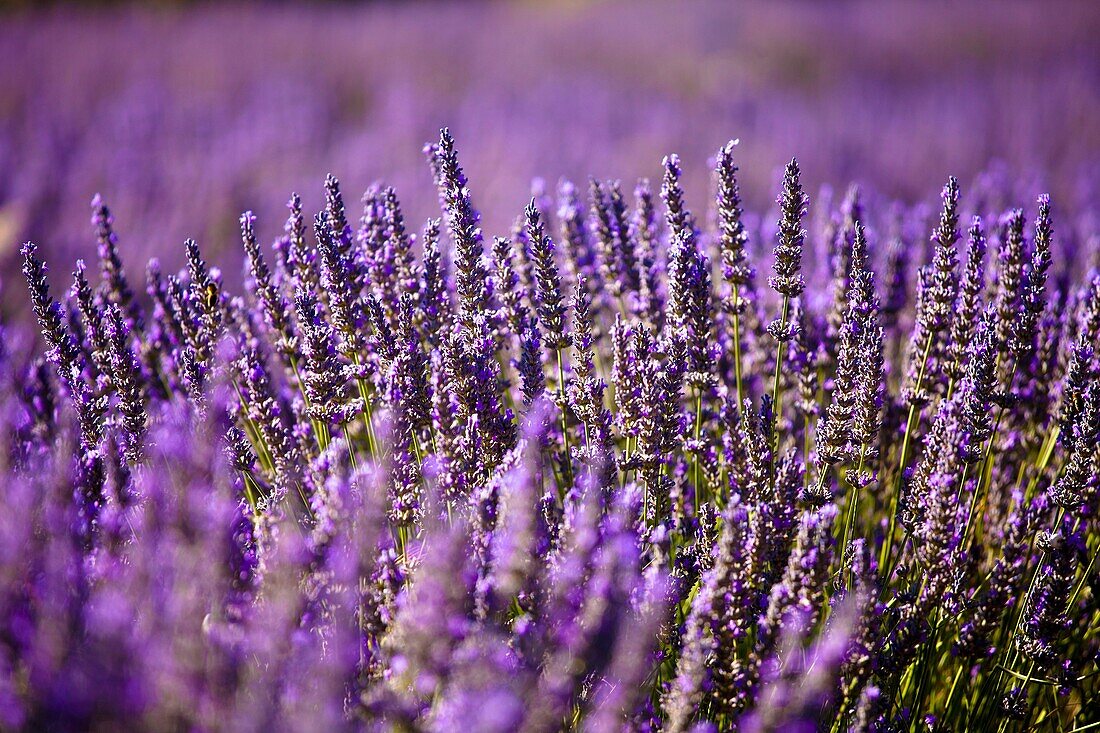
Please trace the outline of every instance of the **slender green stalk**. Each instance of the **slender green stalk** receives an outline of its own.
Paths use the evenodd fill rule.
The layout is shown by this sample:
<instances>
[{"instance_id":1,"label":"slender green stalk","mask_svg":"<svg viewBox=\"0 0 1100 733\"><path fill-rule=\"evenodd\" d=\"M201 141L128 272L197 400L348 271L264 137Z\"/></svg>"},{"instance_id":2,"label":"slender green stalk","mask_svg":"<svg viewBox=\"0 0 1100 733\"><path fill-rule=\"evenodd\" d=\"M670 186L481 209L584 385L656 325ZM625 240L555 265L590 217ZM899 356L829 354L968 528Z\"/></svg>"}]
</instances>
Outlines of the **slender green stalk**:
<instances>
[{"instance_id":1,"label":"slender green stalk","mask_svg":"<svg viewBox=\"0 0 1100 733\"><path fill-rule=\"evenodd\" d=\"M951 685L945 702L941 718L945 723L953 711L952 704L961 678L966 664L959 664L953 677Z\"/></svg>"},{"instance_id":2,"label":"slender green stalk","mask_svg":"<svg viewBox=\"0 0 1100 733\"><path fill-rule=\"evenodd\" d=\"M898 464L898 473L896 487L891 499L888 528L880 554L879 563L881 568L888 568L890 558L893 553L894 536L896 529L897 512L900 495L904 482L905 469L908 458L908 449L914 432L919 425L921 411L914 400L910 406ZM918 372L914 396L918 395L921 389L934 336L934 333L929 333L922 352L921 366ZM888 581L890 575L885 575L882 580Z\"/></svg>"},{"instance_id":3,"label":"slender green stalk","mask_svg":"<svg viewBox=\"0 0 1100 733\"><path fill-rule=\"evenodd\" d=\"M741 346L740 323L740 303L739 286L735 285L732 287L733 293L733 308L732 306L733 328L734 369L735 381L735 386L738 409L743 403L744 396L742 382Z\"/></svg>"},{"instance_id":4,"label":"slender green stalk","mask_svg":"<svg viewBox=\"0 0 1100 733\"><path fill-rule=\"evenodd\" d=\"M856 473L857 480L855 483L849 482L852 490L848 503L845 522L842 533L840 548L841 548L841 560L840 567L842 571L847 562L848 546L854 526L858 519L858 506L860 495L860 486L859 477L864 469L867 447L864 443L860 448L860 455ZM850 588L851 577L845 587Z\"/></svg>"},{"instance_id":5,"label":"slender green stalk","mask_svg":"<svg viewBox=\"0 0 1100 733\"><path fill-rule=\"evenodd\" d=\"M363 379L357 375L356 382L360 398L362 402L361 412L367 433L368 445L368 454L372 457L377 457L377 440L374 432L371 400L367 390L367 385ZM361 360L358 354L355 354L353 360L358 372L361 367Z\"/></svg>"},{"instance_id":6,"label":"slender green stalk","mask_svg":"<svg viewBox=\"0 0 1100 733\"><path fill-rule=\"evenodd\" d=\"M563 349L558 348L556 352L559 385L558 383L561 411L561 426L564 451L563 466L565 486L561 490L561 496L572 485L574 480L572 468L572 462L570 442L568 430L568 404L565 390L566 386L563 356Z\"/></svg>"},{"instance_id":7,"label":"slender green stalk","mask_svg":"<svg viewBox=\"0 0 1100 733\"><path fill-rule=\"evenodd\" d=\"M319 451L324 451L328 445L327 434L327 429L325 425L319 421L311 417L311 423ZM291 357L290 362L302 399L307 411L310 409L310 401L303 386L303 382L296 358Z\"/></svg>"},{"instance_id":8,"label":"slender green stalk","mask_svg":"<svg viewBox=\"0 0 1100 733\"><path fill-rule=\"evenodd\" d=\"M772 387L772 412L773 418L772 425L774 444L777 451L779 446L779 424L782 412L780 399L781 395L780 376L786 341L778 341ZM787 327L789 315L790 297L784 294L782 304L779 331L781 334Z\"/></svg>"},{"instance_id":9,"label":"slender green stalk","mask_svg":"<svg viewBox=\"0 0 1100 733\"><path fill-rule=\"evenodd\" d=\"M693 484L695 488L693 499L695 514L697 517L702 500L701 495L705 487L701 486L700 477L699 462L700 456L697 450L693 456L692 464ZM702 386L698 386L695 401L694 439L697 445L700 439L702 419Z\"/></svg>"}]
</instances>

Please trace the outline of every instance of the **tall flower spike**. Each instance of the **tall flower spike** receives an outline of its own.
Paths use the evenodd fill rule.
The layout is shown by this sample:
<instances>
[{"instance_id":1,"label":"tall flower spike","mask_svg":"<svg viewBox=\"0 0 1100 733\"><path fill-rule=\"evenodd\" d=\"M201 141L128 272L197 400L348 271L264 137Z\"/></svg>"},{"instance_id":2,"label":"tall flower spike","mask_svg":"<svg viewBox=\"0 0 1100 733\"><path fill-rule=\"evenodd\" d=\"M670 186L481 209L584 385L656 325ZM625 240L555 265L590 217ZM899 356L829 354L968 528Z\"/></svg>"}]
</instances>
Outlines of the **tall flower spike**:
<instances>
[{"instance_id":1,"label":"tall flower spike","mask_svg":"<svg viewBox=\"0 0 1100 733\"><path fill-rule=\"evenodd\" d=\"M791 299L800 296L804 288L804 281L801 271L802 251L806 234L802 224L808 205L808 198L803 191L797 161L793 158L785 170L782 190L776 201L782 210L778 225L773 267L775 274L770 280L771 286L783 297L779 315L768 327L768 332L777 342L775 365L773 373L770 408L774 415L774 422L778 426L783 418L781 391L782 364L787 342L794 337L794 326L789 318Z\"/></svg>"},{"instance_id":2,"label":"tall flower spike","mask_svg":"<svg viewBox=\"0 0 1100 733\"><path fill-rule=\"evenodd\" d=\"M242 338L238 368L240 375L240 388L243 399L242 407L245 414L255 427L271 459L275 482L280 495L286 491L295 472L299 470L300 455L296 444L293 440L286 412L277 395L263 355L260 350Z\"/></svg>"},{"instance_id":3,"label":"tall flower spike","mask_svg":"<svg viewBox=\"0 0 1100 733\"><path fill-rule=\"evenodd\" d=\"M174 362L173 354L177 353L184 340L183 327L175 305L170 279L162 276L159 261L154 258L148 263L146 273L146 291L153 303L153 323L155 328L151 329L152 337L156 339L162 351L163 368L171 370Z\"/></svg>"},{"instance_id":4,"label":"tall flower spike","mask_svg":"<svg viewBox=\"0 0 1100 733\"><path fill-rule=\"evenodd\" d=\"M324 185L325 191L325 217L329 223L334 240L339 247L342 255L350 258L350 250L353 239L353 232L347 219L345 206L338 179L330 173L326 177Z\"/></svg>"},{"instance_id":5,"label":"tall flower spike","mask_svg":"<svg viewBox=\"0 0 1100 733\"><path fill-rule=\"evenodd\" d=\"M545 377L542 364L542 341L537 324L527 319L517 333L520 340L520 358L515 365L520 377L521 392L524 406L529 408L537 399L545 393Z\"/></svg>"},{"instance_id":6,"label":"tall flower spike","mask_svg":"<svg viewBox=\"0 0 1100 733\"><path fill-rule=\"evenodd\" d=\"M894 237L890 242L887 254L887 262L884 276L885 290L881 310L884 328L891 334L895 349L903 343L902 334L897 333L897 328L902 312L910 301L908 274L910 263L909 249L900 237Z\"/></svg>"},{"instance_id":7,"label":"tall flower spike","mask_svg":"<svg viewBox=\"0 0 1100 733\"><path fill-rule=\"evenodd\" d=\"M302 333L302 349L304 361L303 387L309 403L309 411L312 419L324 424L343 421L342 404L346 380L333 347L333 335L331 327L323 320L316 297L311 293L300 293L295 299L296 312Z\"/></svg>"},{"instance_id":8,"label":"tall flower spike","mask_svg":"<svg viewBox=\"0 0 1100 733\"><path fill-rule=\"evenodd\" d=\"M91 347L90 357L93 364L100 374L110 376L111 372L108 341L105 330L101 306L93 292L85 274L86 268L83 260L78 260L73 275L74 281L71 291L83 322L86 335Z\"/></svg>"},{"instance_id":9,"label":"tall flower spike","mask_svg":"<svg viewBox=\"0 0 1100 733\"><path fill-rule=\"evenodd\" d=\"M1047 546L1046 560L1038 572L1037 577L1025 600L1022 617L1014 639L1016 647L1023 656L1037 664L1040 668L1048 668L1058 661L1057 643L1066 632L1069 625L1066 615L1068 602L1073 588L1077 566L1072 538L1066 536L1067 524L1071 520L1067 517L1061 527L1057 527L1044 539Z\"/></svg>"},{"instance_id":10,"label":"tall flower spike","mask_svg":"<svg viewBox=\"0 0 1100 733\"><path fill-rule=\"evenodd\" d=\"M1084 406L1085 392L1095 372L1093 359L1096 348L1097 338L1100 333L1100 275L1095 275L1084 295L1080 313L1077 319L1079 332L1075 341L1068 350L1068 361L1061 379L1059 401L1057 412L1058 423L1060 427L1059 440L1064 443L1070 440L1078 418Z\"/></svg>"},{"instance_id":11,"label":"tall flower spike","mask_svg":"<svg viewBox=\"0 0 1100 733\"><path fill-rule=\"evenodd\" d=\"M1071 511L1077 511L1085 502L1090 483L1100 467L1100 454L1096 447L1100 438L1100 383L1093 381L1085 389L1081 397L1081 408L1064 441L1069 453L1062 475L1055 481L1049 492L1054 502L1059 506Z\"/></svg>"},{"instance_id":12,"label":"tall flower spike","mask_svg":"<svg viewBox=\"0 0 1100 733\"><path fill-rule=\"evenodd\" d=\"M990 409L993 399L996 376L996 356L991 311L980 318L967 346L964 358L963 382L960 388L962 395L962 420L968 436L959 448L965 459L972 462L980 458L985 444L992 434L992 415Z\"/></svg>"},{"instance_id":13,"label":"tall flower spike","mask_svg":"<svg viewBox=\"0 0 1100 733\"><path fill-rule=\"evenodd\" d=\"M661 474L661 469L682 437L685 428L681 408L682 391L686 362L686 347L679 335L674 335L662 344L666 359L661 363L656 347L643 327L637 330L634 359L641 360L639 392L642 414L639 420L637 458L641 465L640 473L649 499L647 521L660 523L669 517L669 486Z\"/></svg>"},{"instance_id":14,"label":"tall flower spike","mask_svg":"<svg viewBox=\"0 0 1100 733\"><path fill-rule=\"evenodd\" d=\"M430 425L431 395L428 380L428 363L413 326L414 294L406 292L401 294L398 305L397 321L392 354L386 367L386 377L392 414L389 427L391 436L391 514L402 535L401 545L405 545L411 527L419 520L422 509L420 493L420 455L419 431Z\"/></svg>"},{"instance_id":15,"label":"tall flower spike","mask_svg":"<svg viewBox=\"0 0 1100 733\"><path fill-rule=\"evenodd\" d=\"M249 261L250 273L256 297L265 322L274 335L274 346L285 360L293 359L297 349L297 340L290 318L290 306L280 290L276 287L257 240L255 230L256 217L249 210L240 217L242 240Z\"/></svg>"},{"instance_id":16,"label":"tall flower spike","mask_svg":"<svg viewBox=\"0 0 1100 733\"><path fill-rule=\"evenodd\" d=\"M689 359L689 380L696 385L707 384L713 377L713 368L710 265L707 256L699 250L694 237L686 229L673 234L674 239L669 251L668 278L668 326L676 330L687 346Z\"/></svg>"},{"instance_id":17,"label":"tall flower spike","mask_svg":"<svg viewBox=\"0 0 1100 733\"><path fill-rule=\"evenodd\" d=\"M571 341L566 325L564 297L557 265L554 255L555 250L553 240L546 234L539 211L532 198L525 211L526 227L531 245L531 252L534 264L536 289L538 298L537 311L540 323L545 333L545 340L547 347L557 351L568 347Z\"/></svg>"},{"instance_id":18,"label":"tall flower spike","mask_svg":"<svg viewBox=\"0 0 1100 733\"><path fill-rule=\"evenodd\" d=\"M818 367L820 347L816 336L808 331L809 318L800 300L796 300L792 305L792 313L791 318L796 327L796 332L790 346L789 355L793 372L796 376L798 399L795 405L807 426L821 414L822 407L819 402L819 392L820 376Z\"/></svg>"},{"instance_id":19,"label":"tall flower spike","mask_svg":"<svg viewBox=\"0 0 1100 733\"><path fill-rule=\"evenodd\" d=\"M826 228L833 230L831 237L827 237L831 242L833 249L831 258L833 283L833 304L828 315L828 322L830 341L838 333L846 315L851 285L852 266L851 257L855 223L862 221L861 189L854 183L848 190L841 206L841 215L839 219L834 215Z\"/></svg>"},{"instance_id":20,"label":"tall flower spike","mask_svg":"<svg viewBox=\"0 0 1100 733\"><path fill-rule=\"evenodd\" d=\"M495 237L492 250L495 267L494 282L496 292L503 312L500 320L507 325L513 334L519 336L526 324L528 317L527 307L523 302L524 293L514 266L513 241L506 237Z\"/></svg>"},{"instance_id":21,"label":"tall flower spike","mask_svg":"<svg viewBox=\"0 0 1100 733\"><path fill-rule=\"evenodd\" d=\"M675 154L670 154L663 159L664 175L662 183L661 194L666 206L666 220L672 237L684 234L694 240L696 234L696 225L693 215L686 207L684 193L681 182L682 172L679 156Z\"/></svg>"},{"instance_id":22,"label":"tall flower spike","mask_svg":"<svg viewBox=\"0 0 1100 733\"><path fill-rule=\"evenodd\" d=\"M429 219L425 226L421 240L423 248L421 274L422 280L419 292L418 327L426 343L435 348L440 342L440 332L444 324L450 321L450 308L446 286L446 280L439 248L440 224L439 219Z\"/></svg>"},{"instance_id":23,"label":"tall flower spike","mask_svg":"<svg viewBox=\"0 0 1100 733\"><path fill-rule=\"evenodd\" d=\"M118 400L118 409L122 419L122 445L126 459L132 464L139 463L142 459L147 421L145 404L146 398L138 360L130 346L130 333L119 306L112 303L107 308L105 320L105 335L108 341L112 384Z\"/></svg>"},{"instance_id":24,"label":"tall flower spike","mask_svg":"<svg viewBox=\"0 0 1100 733\"><path fill-rule=\"evenodd\" d=\"M92 202L93 215L92 223L96 233L101 270L106 284L106 293L108 302L118 305L122 310L132 330L140 330L143 325L143 316L140 305L126 278L118 251L117 237L113 229L113 217L100 195L96 193Z\"/></svg>"},{"instance_id":25,"label":"tall flower spike","mask_svg":"<svg viewBox=\"0 0 1100 733\"><path fill-rule=\"evenodd\" d=\"M641 394L642 384L641 371L642 359L647 358L649 351L649 329L643 325L633 329L623 321L621 314L616 314L616 319L611 332L611 348L613 359L611 380L614 388L615 412L615 427L627 438L637 438L642 414ZM640 339L643 345L637 345Z\"/></svg>"},{"instance_id":26,"label":"tall flower spike","mask_svg":"<svg viewBox=\"0 0 1100 733\"><path fill-rule=\"evenodd\" d=\"M1025 220L1023 211L1015 208L1002 219L998 253L997 288L996 300L998 317L997 336L1000 343L1006 347L1012 338L1013 326L1019 314L1020 294L1023 288L1025 251L1024 234Z\"/></svg>"},{"instance_id":27,"label":"tall flower spike","mask_svg":"<svg viewBox=\"0 0 1100 733\"><path fill-rule=\"evenodd\" d=\"M50 349L49 358L57 367L59 375L63 383L67 383L76 370L77 375L83 368L83 359L76 343L65 325L65 318L63 310L58 302L50 296L48 282L46 277L47 269L44 263L37 255L37 245L28 241L21 249L24 260L23 271L27 281L31 296L32 307L38 319L42 333Z\"/></svg>"},{"instance_id":28,"label":"tall flower spike","mask_svg":"<svg viewBox=\"0 0 1100 733\"><path fill-rule=\"evenodd\" d=\"M781 210L781 216L778 222L777 241L774 251L775 259L773 267L775 274L770 280L771 286L779 293L787 298L797 297L804 291L804 281L801 272L801 261L806 232L803 226L803 219L807 212L808 198L803 191L800 180L800 172L796 158L786 165L783 181L782 191L777 200Z\"/></svg>"},{"instance_id":29,"label":"tall flower spike","mask_svg":"<svg viewBox=\"0 0 1100 733\"><path fill-rule=\"evenodd\" d=\"M1051 252L1053 233L1049 196L1043 193L1038 200L1038 212L1035 223L1034 248L1021 295L1021 305L1019 317L1013 322L1012 349L1019 356L1025 356L1034 346L1037 326L1046 304L1045 295L1045 288L1048 271L1052 262Z\"/></svg>"},{"instance_id":30,"label":"tall flower spike","mask_svg":"<svg viewBox=\"0 0 1100 733\"><path fill-rule=\"evenodd\" d=\"M857 393L853 414L853 442L859 447L861 459L876 457L876 440L880 426L880 413L884 380L883 330L879 320L879 304L875 289L874 276L870 266L867 240L862 222L857 219L853 222L854 234L851 267L852 308L854 319L859 328L859 364L856 377Z\"/></svg>"},{"instance_id":31,"label":"tall flower spike","mask_svg":"<svg viewBox=\"0 0 1100 733\"><path fill-rule=\"evenodd\" d=\"M289 213L284 229L287 240L287 260L291 270L292 282L288 283L289 289L288 297L292 297L296 289L316 289L319 275L315 266L316 252L306 241L306 224L300 196L294 192L286 204Z\"/></svg>"},{"instance_id":32,"label":"tall flower spike","mask_svg":"<svg viewBox=\"0 0 1100 733\"><path fill-rule=\"evenodd\" d=\"M957 254L955 247L960 235L958 229L958 221L959 189L957 179L950 177L941 194L943 205L938 225L932 237L935 248L932 272L929 283L928 317L930 321L930 330L938 334L950 326L953 309L958 293Z\"/></svg>"},{"instance_id":33,"label":"tall flower spike","mask_svg":"<svg viewBox=\"0 0 1100 733\"><path fill-rule=\"evenodd\" d=\"M430 391L428 358L423 350L413 322L415 297L408 292L401 296L396 327L394 335L395 353L393 361L389 366L390 397L392 403L399 404L410 429L414 431L430 426L431 395Z\"/></svg>"},{"instance_id":34,"label":"tall flower spike","mask_svg":"<svg viewBox=\"0 0 1100 733\"><path fill-rule=\"evenodd\" d=\"M515 256L514 267L525 303L529 311L537 307L536 287L531 243L526 227L526 219L525 214L520 214L513 222L511 229L511 237L514 247L513 251Z\"/></svg>"},{"instance_id":35,"label":"tall flower spike","mask_svg":"<svg viewBox=\"0 0 1100 733\"><path fill-rule=\"evenodd\" d=\"M640 285L640 275L638 267L636 238L630 223L620 183L612 180L603 185L593 179L591 186L594 221L594 228L600 252L600 275L610 294L618 298L632 292L636 293Z\"/></svg>"},{"instance_id":36,"label":"tall flower spike","mask_svg":"<svg viewBox=\"0 0 1100 733\"><path fill-rule=\"evenodd\" d=\"M365 344L363 333L366 320L353 266L350 262L348 254L341 246L337 228L339 224L319 213L315 221L315 229L321 262L321 286L328 295L328 301L335 329L340 335L340 353L351 356L362 352Z\"/></svg>"},{"instance_id":37,"label":"tall flower spike","mask_svg":"<svg viewBox=\"0 0 1100 733\"><path fill-rule=\"evenodd\" d=\"M866 351L874 346L874 335L866 333L877 324L877 301L874 295L873 281L867 268L867 244L862 224L858 221L853 224L850 252L845 258L850 269L843 279L850 284L845 298L847 302L844 318L837 337L837 364L834 376L832 398L818 426L818 457L824 464L833 465L852 456L854 442L854 419L861 395L860 371L867 368L864 362L872 355ZM864 437L869 437L873 427L865 424ZM877 382L872 372L864 375L870 382ZM870 384L866 387L877 394L878 384ZM870 418L870 404L864 403L866 417ZM868 394L867 399L873 402L874 398ZM824 480L824 465L820 469Z\"/></svg>"},{"instance_id":38,"label":"tall flower spike","mask_svg":"<svg viewBox=\"0 0 1100 733\"><path fill-rule=\"evenodd\" d=\"M657 218L652 191L648 179L640 179L635 188L635 207L633 221L633 227L637 241L640 272L639 295L639 310L644 322L651 327L659 326L663 307L658 279L657 254Z\"/></svg>"},{"instance_id":39,"label":"tall flower spike","mask_svg":"<svg viewBox=\"0 0 1100 733\"><path fill-rule=\"evenodd\" d=\"M407 293L416 294L419 282L412 250L412 239L406 230L404 217L396 191L393 187L387 187L383 192L386 229L387 259L393 271L392 275L395 287L394 301L399 301L401 295Z\"/></svg>"},{"instance_id":40,"label":"tall flower spike","mask_svg":"<svg viewBox=\"0 0 1100 733\"><path fill-rule=\"evenodd\" d=\"M622 189L621 183L617 180L611 182L608 186L608 198L611 212L614 218L617 243L618 265L618 271L623 290L637 293L640 286L640 278L636 234L632 227Z\"/></svg>"},{"instance_id":41,"label":"tall flower spike","mask_svg":"<svg viewBox=\"0 0 1100 733\"><path fill-rule=\"evenodd\" d=\"M735 163L733 154L738 141L733 139L719 150L715 172L717 188L715 201L718 215L720 246L722 257L723 276L732 288L747 285L751 275L751 268L746 262L746 250L748 236L743 219L742 203L737 179L738 167Z\"/></svg>"},{"instance_id":42,"label":"tall flower spike","mask_svg":"<svg viewBox=\"0 0 1100 733\"><path fill-rule=\"evenodd\" d=\"M968 257L954 308L955 314L952 322L949 342L950 350L950 370L948 376L956 380L961 378L964 366L963 360L967 345L973 336L975 327L981 308L981 300L985 285L985 260L987 245L982 220L979 216L975 216L968 231Z\"/></svg>"},{"instance_id":43,"label":"tall flower spike","mask_svg":"<svg viewBox=\"0 0 1100 733\"><path fill-rule=\"evenodd\" d=\"M471 201L467 178L459 165L454 140L447 128L440 130L440 140L432 155L433 164L438 171L438 181L441 199L444 203L444 211L455 247L455 275L458 300L458 316L460 324L467 329L474 329L476 319L487 316L489 306L488 275L483 260L483 236L479 223L480 215Z\"/></svg>"},{"instance_id":44,"label":"tall flower spike","mask_svg":"<svg viewBox=\"0 0 1100 733\"><path fill-rule=\"evenodd\" d=\"M605 184L593 178L590 182L590 194L592 213L592 233L595 240L598 257L598 270L600 282L606 286L609 294L620 299L623 294L623 281L619 266L620 261L619 244L616 229L616 220L611 208L611 202Z\"/></svg>"},{"instance_id":45,"label":"tall flower spike","mask_svg":"<svg viewBox=\"0 0 1100 733\"><path fill-rule=\"evenodd\" d=\"M220 285L212 272L208 268L194 239L188 239L184 242L190 279L188 290L189 305L192 310L191 328L185 329L189 343L198 361L207 370L212 362L216 343L221 334L222 320L222 295Z\"/></svg>"},{"instance_id":46,"label":"tall flower spike","mask_svg":"<svg viewBox=\"0 0 1100 733\"><path fill-rule=\"evenodd\" d=\"M590 299L587 293L587 282L581 279L573 293L574 343L576 354L574 361L575 377L570 387L570 403L575 414L584 424L585 441L584 460L590 465L610 468L611 453L610 413L604 406L604 396L606 385L596 369L595 358L595 343Z\"/></svg>"},{"instance_id":47,"label":"tall flower spike","mask_svg":"<svg viewBox=\"0 0 1100 733\"><path fill-rule=\"evenodd\" d=\"M571 287L575 287L578 279L591 273L594 264L583 207L575 185L570 181L562 180L558 188L558 199L557 218L559 222L559 235L566 264L566 279Z\"/></svg>"},{"instance_id":48,"label":"tall flower spike","mask_svg":"<svg viewBox=\"0 0 1100 733\"><path fill-rule=\"evenodd\" d=\"M912 406L922 406L930 400L933 393L928 386L939 386L949 365L945 365L947 330L952 326L954 309L959 289L956 244L959 238L958 223L959 188L956 178L950 177L941 194L942 207L938 223L931 237L934 248L933 263L919 269L916 320L909 342L902 393L905 400Z\"/></svg>"},{"instance_id":49,"label":"tall flower spike","mask_svg":"<svg viewBox=\"0 0 1100 733\"><path fill-rule=\"evenodd\" d=\"M362 274L374 289L383 290L392 289L392 270L387 261L387 249L388 227L383 193L377 185L371 185L362 196L363 211L356 234L355 260L358 272Z\"/></svg>"},{"instance_id":50,"label":"tall flower spike","mask_svg":"<svg viewBox=\"0 0 1100 733\"><path fill-rule=\"evenodd\" d=\"M738 141L732 140L719 150L715 169L716 187L716 201L722 274L726 289L722 296L722 307L732 322L733 332L730 338L734 353L727 355L734 363L735 387L739 401L743 396L742 379L742 353L744 346L743 319L747 305L745 298L746 291L751 288L753 270L746 260L748 236L743 219L742 203L737 178L738 168L734 161L734 151Z\"/></svg>"},{"instance_id":51,"label":"tall flower spike","mask_svg":"<svg viewBox=\"0 0 1100 733\"><path fill-rule=\"evenodd\" d=\"M1090 282L1085 289L1086 294L1082 296L1083 302L1079 319L1079 338L1084 343L1095 343L1100 336L1100 274L1093 274Z\"/></svg>"}]
</instances>

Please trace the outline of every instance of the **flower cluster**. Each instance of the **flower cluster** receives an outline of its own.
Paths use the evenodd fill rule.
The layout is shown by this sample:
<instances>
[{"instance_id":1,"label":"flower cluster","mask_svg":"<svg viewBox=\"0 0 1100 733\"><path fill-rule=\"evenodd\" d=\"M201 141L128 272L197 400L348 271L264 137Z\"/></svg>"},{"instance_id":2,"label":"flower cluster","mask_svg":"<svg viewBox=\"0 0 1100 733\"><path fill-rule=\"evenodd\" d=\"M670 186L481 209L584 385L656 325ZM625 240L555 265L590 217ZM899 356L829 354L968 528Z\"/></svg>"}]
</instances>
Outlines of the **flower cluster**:
<instances>
[{"instance_id":1,"label":"flower cluster","mask_svg":"<svg viewBox=\"0 0 1100 733\"><path fill-rule=\"evenodd\" d=\"M356 224L332 175L311 232L297 194L271 248L261 244L265 223L249 212L240 217L246 290L235 295L190 239L178 274L149 263L144 296L133 289L110 211L98 196L93 204L100 276L78 261L70 290L56 294L36 245L23 246L23 268L45 349L31 349L28 323L7 323L0 363L0 471L0 729L25 730L839 731L1084 729L1096 723L1100 677L1100 292L1094 210L1061 215L1045 193L1031 209L990 207L1008 196L972 196L950 177L931 222L925 206L888 205L861 188L817 211L794 159L785 168L775 210L756 217L742 203L735 141L716 151L711 205L689 209L679 156L665 157L659 192L643 179L628 198L620 181L561 182L555 199L540 182L513 230L488 240L452 135L425 146L442 211L417 231L392 187L370 189Z\"/></svg>"}]
</instances>

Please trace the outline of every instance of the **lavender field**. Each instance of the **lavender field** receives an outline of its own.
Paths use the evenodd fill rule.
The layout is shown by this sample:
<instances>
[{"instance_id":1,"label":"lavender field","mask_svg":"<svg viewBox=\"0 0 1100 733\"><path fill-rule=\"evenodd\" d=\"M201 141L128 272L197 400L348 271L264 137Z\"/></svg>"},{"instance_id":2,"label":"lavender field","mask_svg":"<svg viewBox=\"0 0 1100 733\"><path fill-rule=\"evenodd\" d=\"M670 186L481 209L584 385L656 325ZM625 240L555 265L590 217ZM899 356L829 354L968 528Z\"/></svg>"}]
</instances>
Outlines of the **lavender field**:
<instances>
[{"instance_id":1,"label":"lavender field","mask_svg":"<svg viewBox=\"0 0 1100 733\"><path fill-rule=\"evenodd\" d=\"M65 6L0 13L0 645L0 731L1100 731L1100 53L1100 12L1087 3L727 3L436 3Z\"/></svg>"}]
</instances>

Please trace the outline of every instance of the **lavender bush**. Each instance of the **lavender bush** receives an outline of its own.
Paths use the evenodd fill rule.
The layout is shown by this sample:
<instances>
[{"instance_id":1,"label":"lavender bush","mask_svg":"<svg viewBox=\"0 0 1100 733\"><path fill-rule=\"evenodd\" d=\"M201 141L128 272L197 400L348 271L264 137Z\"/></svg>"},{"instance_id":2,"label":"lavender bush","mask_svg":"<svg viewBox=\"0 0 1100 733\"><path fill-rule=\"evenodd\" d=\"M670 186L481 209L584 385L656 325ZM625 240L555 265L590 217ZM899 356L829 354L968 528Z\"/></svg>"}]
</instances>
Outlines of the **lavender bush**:
<instances>
[{"instance_id":1,"label":"lavender bush","mask_svg":"<svg viewBox=\"0 0 1100 733\"><path fill-rule=\"evenodd\" d=\"M659 181L598 180L538 189L507 235L489 239L449 131L424 147L443 216L415 226L392 187L371 187L354 213L337 178L328 176L316 215L292 194L283 233L268 246L251 211L239 218L246 284L239 296L189 239L180 272L126 262L108 205L97 196L91 207L97 262L77 262L69 290L52 290L37 246L22 246L23 270L46 349L40 357L23 322L6 323L0 374L4 511L0 516L0 728L16 730L741 730L1086 730L1097 724L1100 675L1100 505L1100 276L1095 208L1064 209L1044 193L1024 202L989 176L965 187L950 177L934 205L903 206L854 186L837 203L810 201L796 159L786 166L773 210L750 215L741 199L737 142L721 146L710 161L713 197L706 203L685 195L681 158L666 156Z\"/></svg>"}]
</instances>

